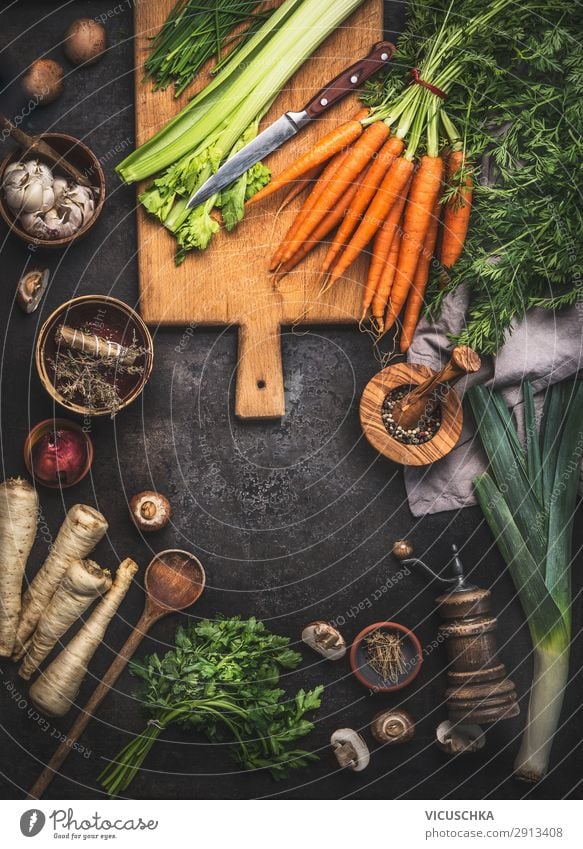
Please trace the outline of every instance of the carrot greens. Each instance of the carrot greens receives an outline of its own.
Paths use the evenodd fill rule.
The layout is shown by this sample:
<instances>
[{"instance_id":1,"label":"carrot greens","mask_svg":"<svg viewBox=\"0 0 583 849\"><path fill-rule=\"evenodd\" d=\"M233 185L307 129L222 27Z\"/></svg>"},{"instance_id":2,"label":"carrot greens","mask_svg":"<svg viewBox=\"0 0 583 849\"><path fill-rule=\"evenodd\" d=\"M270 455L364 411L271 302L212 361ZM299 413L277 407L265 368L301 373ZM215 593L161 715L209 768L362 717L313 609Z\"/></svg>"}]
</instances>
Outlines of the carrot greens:
<instances>
[{"instance_id":1,"label":"carrot greens","mask_svg":"<svg viewBox=\"0 0 583 849\"><path fill-rule=\"evenodd\" d=\"M391 70L382 78L368 84L365 100L375 114L386 112L396 100L410 97L394 67L418 68L421 77L445 89L447 97L440 114L440 136L452 150L463 148L465 165L456 172L457 188L463 190L467 178L473 182L472 213L476 224L469 229L464 250L445 274L436 268L426 295L430 316L437 316L444 296L466 282L472 295L465 326L455 340L488 355L497 351L517 320L531 307L562 308L583 299L583 287L580 268L583 259L581 189L578 166L583 150L579 129L583 120L583 45L580 34L583 23L583 8L580 3L566 8L562 0L484 3L478 0L410 0L407 27L399 39ZM464 26L472 17L483 18L484 12L494 12L487 32ZM449 69L441 64L450 50ZM459 41L454 29L467 34Z\"/></svg>"}]
</instances>

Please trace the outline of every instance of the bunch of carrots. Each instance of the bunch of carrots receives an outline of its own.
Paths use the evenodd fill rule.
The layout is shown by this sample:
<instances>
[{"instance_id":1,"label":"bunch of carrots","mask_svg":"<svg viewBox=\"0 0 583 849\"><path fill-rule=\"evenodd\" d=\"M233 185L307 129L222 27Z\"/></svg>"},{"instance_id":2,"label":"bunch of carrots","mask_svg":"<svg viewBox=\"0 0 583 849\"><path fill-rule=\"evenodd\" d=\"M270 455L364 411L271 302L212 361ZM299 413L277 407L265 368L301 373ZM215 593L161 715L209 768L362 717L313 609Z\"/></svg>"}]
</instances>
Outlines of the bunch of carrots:
<instances>
[{"instance_id":1,"label":"bunch of carrots","mask_svg":"<svg viewBox=\"0 0 583 849\"><path fill-rule=\"evenodd\" d=\"M445 25L428 47L424 62L398 96L370 111L362 111L323 137L312 149L277 176L248 202L254 205L283 188L293 186L284 205L311 184L312 188L272 260L270 270L280 275L290 272L320 241L330 240L322 268L324 292L344 277L357 258L370 246L370 261L367 280L363 289L362 320L370 320L372 332L380 339L401 319L400 350L408 350L420 315L433 261L439 265L442 281L462 253L470 221L473 189L472 170L465 156L463 139L444 109L448 91L458 80L461 65L455 59L456 52L466 36L478 33L508 0L495 0L484 13L457 27Z\"/></svg>"},{"instance_id":2,"label":"bunch of carrots","mask_svg":"<svg viewBox=\"0 0 583 849\"><path fill-rule=\"evenodd\" d=\"M443 270L451 268L462 252L469 224L473 186L459 140L439 154L428 145L428 153L416 161L411 144L404 154L404 141L383 120L367 123L367 117L358 115L329 134L251 200L257 202L293 181L298 181L291 194L310 180L313 168L327 162L272 260L270 270L279 274L287 274L321 241L325 239L337 228L331 240L322 266L324 291L340 280L369 244L371 256L366 284L363 291L362 320L370 318L374 334L382 336L394 325L403 310L400 347L403 353L409 348L421 311L433 257Z\"/></svg>"}]
</instances>

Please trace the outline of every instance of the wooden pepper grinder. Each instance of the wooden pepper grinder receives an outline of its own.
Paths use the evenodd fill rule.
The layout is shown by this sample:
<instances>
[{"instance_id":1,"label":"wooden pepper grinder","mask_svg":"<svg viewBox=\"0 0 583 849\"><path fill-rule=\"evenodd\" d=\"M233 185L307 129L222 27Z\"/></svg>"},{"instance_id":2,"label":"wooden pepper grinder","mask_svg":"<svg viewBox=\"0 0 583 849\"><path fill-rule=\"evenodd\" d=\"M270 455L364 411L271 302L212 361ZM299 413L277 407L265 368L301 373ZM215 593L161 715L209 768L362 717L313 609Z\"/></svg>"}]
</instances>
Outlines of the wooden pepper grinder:
<instances>
[{"instance_id":1,"label":"wooden pepper grinder","mask_svg":"<svg viewBox=\"0 0 583 849\"><path fill-rule=\"evenodd\" d=\"M393 418L397 425L406 430L416 426L425 417L429 417L439 403L441 393L454 382L468 374L477 372L482 364L477 353L467 346L457 346L452 352L450 360L442 370L434 374L422 383L417 386L395 404L392 412Z\"/></svg>"},{"instance_id":2,"label":"wooden pepper grinder","mask_svg":"<svg viewBox=\"0 0 583 849\"><path fill-rule=\"evenodd\" d=\"M447 668L448 688L445 695L450 722L484 724L517 716L520 712L514 684L508 679L505 665L498 659L496 638L497 620L491 613L491 595L489 590L478 588L467 583L457 547L453 545L452 578L442 578L422 561L409 555L413 553L412 547L404 541L398 541L393 547L393 553L404 564L422 568L433 579L448 586L448 590L437 598L436 602L443 621L438 630L439 636L445 639L449 663Z\"/></svg>"}]
</instances>

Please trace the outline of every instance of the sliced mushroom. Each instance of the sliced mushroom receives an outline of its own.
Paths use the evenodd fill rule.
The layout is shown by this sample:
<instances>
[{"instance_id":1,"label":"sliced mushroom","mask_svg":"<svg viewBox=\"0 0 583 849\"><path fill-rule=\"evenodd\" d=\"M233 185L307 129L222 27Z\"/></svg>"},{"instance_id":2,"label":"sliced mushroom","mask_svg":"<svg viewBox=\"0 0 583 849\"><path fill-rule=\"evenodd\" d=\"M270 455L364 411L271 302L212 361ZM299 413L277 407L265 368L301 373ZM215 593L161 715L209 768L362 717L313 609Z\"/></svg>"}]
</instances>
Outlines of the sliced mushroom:
<instances>
[{"instance_id":1,"label":"sliced mushroom","mask_svg":"<svg viewBox=\"0 0 583 849\"><path fill-rule=\"evenodd\" d=\"M341 728L332 733L330 741L336 758L341 768L347 768L357 772L364 770L369 765L370 759L370 753L367 745L363 738L353 729L349 728Z\"/></svg>"},{"instance_id":2,"label":"sliced mushroom","mask_svg":"<svg viewBox=\"0 0 583 849\"><path fill-rule=\"evenodd\" d=\"M485 733L480 726L472 724L455 724L449 721L443 721L438 726L436 730L436 741L438 746L448 754L452 755L467 754L479 751L485 746Z\"/></svg>"},{"instance_id":3,"label":"sliced mushroom","mask_svg":"<svg viewBox=\"0 0 583 849\"><path fill-rule=\"evenodd\" d=\"M167 525L170 519L171 513L171 507L167 498L163 495L157 492L151 491L144 491L135 495L131 498L129 503L130 513L132 519L137 528L143 532L152 532L159 531Z\"/></svg>"},{"instance_id":4,"label":"sliced mushroom","mask_svg":"<svg viewBox=\"0 0 583 849\"><path fill-rule=\"evenodd\" d=\"M19 280L17 290L17 301L19 306L25 313L29 314L35 311L39 305L41 299L48 285L50 273L48 269L34 269L25 273Z\"/></svg>"},{"instance_id":5,"label":"sliced mushroom","mask_svg":"<svg viewBox=\"0 0 583 849\"><path fill-rule=\"evenodd\" d=\"M325 658L329 660L338 660L346 655L346 644L344 639L338 630L330 624L324 621L316 621L307 625L302 632L302 640L309 646Z\"/></svg>"},{"instance_id":6,"label":"sliced mushroom","mask_svg":"<svg viewBox=\"0 0 583 849\"><path fill-rule=\"evenodd\" d=\"M403 709L397 708L383 711L377 714L374 718L370 728L372 735L379 743L386 744L398 744L406 742L412 739L415 733L415 721L409 712Z\"/></svg>"}]
</instances>

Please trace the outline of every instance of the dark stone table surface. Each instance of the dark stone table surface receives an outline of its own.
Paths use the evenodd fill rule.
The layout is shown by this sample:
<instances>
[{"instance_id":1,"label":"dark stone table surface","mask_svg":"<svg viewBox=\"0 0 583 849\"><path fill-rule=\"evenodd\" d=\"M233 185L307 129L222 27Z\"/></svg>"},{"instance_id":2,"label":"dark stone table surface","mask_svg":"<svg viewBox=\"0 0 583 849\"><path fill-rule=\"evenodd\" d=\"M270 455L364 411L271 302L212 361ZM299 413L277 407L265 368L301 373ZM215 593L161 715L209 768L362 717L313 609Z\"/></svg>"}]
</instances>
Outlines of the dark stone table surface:
<instances>
[{"instance_id":1,"label":"dark stone table surface","mask_svg":"<svg viewBox=\"0 0 583 849\"><path fill-rule=\"evenodd\" d=\"M110 567L129 554L142 566L137 579L92 663L79 698L83 702L114 657L142 610L142 574L154 552L170 547L192 549L206 565L208 588L189 616L254 615L297 642L303 625L315 618L344 618L347 641L370 622L392 618L416 629L427 656L416 682L397 696L370 696L349 673L347 662L323 663L300 643L305 663L284 681L288 689L325 683L325 697L308 745L321 754L319 762L277 784L266 774L236 772L226 750L173 730L164 735L131 787L132 798L157 798L542 798L575 795L583 771L581 694L581 595L575 609L572 677L564 709L564 725L554 745L551 775L536 789L514 781L511 772L526 707L531 668L529 635L507 574L477 508L415 520L408 511L400 468L377 456L362 436L358 418L359 395L378 367L366 337L354 329L325 329L283 334L287 416L280 422L240 422L234 418L232 393L237 339L234 330L155 330L155 369L142 399L113 420L95 419L91 430L96 455L91 477L63 494L40 488L43 526L29 562L30 574L39 566L67 508L78 501L96 505L108 517L109 533L96 550L96 560ZM134 114L131 1L127 0L79 0L75 2L21 2L0 9L2 112L17 116L24 106L10 82L41 52L60 57L59 42L68 23L79 15L111 14L107 24L111 46L106 59L90 69L68 71L66 92L56 104L34 110L23 124L31 132L61 129L87 141L104 163L109 190L103 214L88 239L63 253L34 254L1 228L1 291L2 477L23 473L22 444L30 427L56 412L36 375L33 358L35 337L42 322L61 302L81 293L110 293L137 307L135 195L115 177L113 167L133 142ZM493 587L494 610L500 613L499 635L503 658L518 688L523 716L492 727L483 754L451 762L433 744L434 727L444 716L443 647L435 648L437 617L432 603L439 590L414 573L383 592L396 567L388 553L394 538L411 536L419 553L441 569L455 540L477 584ZM1 797L21 798L72 721L75 712L45 731L40 726L14 666L0 661ZM145 724L132 677L126 671L82 739L90 757L72 753L47 795L52 798L100 798L96 777L105 764ZM338 771L327 743L331 732L342 725L365 729L376 711L390 705L405 705L418 720L417 735L409 745L374 752L370 769L359 775ZM144 540L128 521L127 500L134 492L156 487L168 494L174 509L173 524L159 534ZM25 317L14 303L15 283L27 265L45 264L53 271L50 290L37 314ZM179 615L157 624L139 652L162 651L171 643ZM398 29L403 18L401 3L387 6L387 29ZM582 592L583 569L574 569L575 591ZM579 520L576 545L582 545Z\"/></svg>"}]
</instances>

